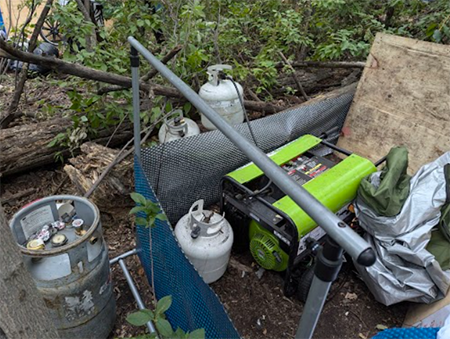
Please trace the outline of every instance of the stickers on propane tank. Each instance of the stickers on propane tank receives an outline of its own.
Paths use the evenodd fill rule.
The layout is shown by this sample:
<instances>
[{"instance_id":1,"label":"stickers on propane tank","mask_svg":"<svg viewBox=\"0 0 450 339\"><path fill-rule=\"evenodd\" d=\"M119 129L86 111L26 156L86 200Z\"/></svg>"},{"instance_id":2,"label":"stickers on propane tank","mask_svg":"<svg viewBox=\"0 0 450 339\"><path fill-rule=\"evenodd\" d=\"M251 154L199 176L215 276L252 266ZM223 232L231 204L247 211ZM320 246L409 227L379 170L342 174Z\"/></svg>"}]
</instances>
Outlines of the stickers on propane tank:
<instances>
[{"instance_id":1,"label":"stickers on propane tank","mask_svg":"<svg viewBox=\"0 0 450 339\"><path fill-rule=\"evenodd\" d=\"M27 239L34 234L40 230L42 226L50 223L54 221L53 214L50 205L46 205L35 210L31 212L21 219L20 223L25 236Z\"/></svg>"}]
</instances>

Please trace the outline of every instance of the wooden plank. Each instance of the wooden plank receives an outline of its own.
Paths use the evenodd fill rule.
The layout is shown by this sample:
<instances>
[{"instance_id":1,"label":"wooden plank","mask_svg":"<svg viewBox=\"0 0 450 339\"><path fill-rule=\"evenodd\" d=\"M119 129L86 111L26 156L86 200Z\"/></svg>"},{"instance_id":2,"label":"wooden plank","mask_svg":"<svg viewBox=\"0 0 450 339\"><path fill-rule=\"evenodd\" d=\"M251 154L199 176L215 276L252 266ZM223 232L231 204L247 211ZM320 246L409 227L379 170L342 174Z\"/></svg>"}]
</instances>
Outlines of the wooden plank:
<instances>
[{"instance_id":1,"label":"wooden plank","mask_svg":"<svg viewBox=\"0 0 450 339\"><path fill-rule=\"evenodd\" d=\"M384 34L377 34L344 126L344 136L340 138L338 145L351 150L360 155L375 161L388 153L391 147L398 145L407 145L410 155L409 172L414 173L422 165L436 158L450 149L450 46L426 42Z\"/></svg>"},{"instance_id":2,"label":"wooden plank","mask_svg":"<svg viewBox=\"0 0 450 339\"><path fill-rule=\"evenodd\" d=\"M53 323L50 318L49 311L45 305L41 295L37 289L35 284L23 261L23 257L12 234L1 206L0 207L0 231L2 235L2 246L0 246L0 256L1 260L0 271L0 338L42 338L55 339L60 338Z\"/></svg>"}]
</instances>

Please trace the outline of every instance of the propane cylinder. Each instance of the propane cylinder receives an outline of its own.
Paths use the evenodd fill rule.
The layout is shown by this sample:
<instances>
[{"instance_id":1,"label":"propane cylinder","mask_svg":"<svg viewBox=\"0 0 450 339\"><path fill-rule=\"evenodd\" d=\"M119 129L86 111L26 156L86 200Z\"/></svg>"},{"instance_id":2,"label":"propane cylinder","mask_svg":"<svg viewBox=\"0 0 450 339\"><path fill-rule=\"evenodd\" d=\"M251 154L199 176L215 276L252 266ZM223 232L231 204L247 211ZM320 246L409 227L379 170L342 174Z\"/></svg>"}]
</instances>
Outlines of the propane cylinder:
<instances>
[{"instance_id":1,"label":"propane cylinder","mask_svg":"<svg viewBox=\"0 0 450 339\"><path fill-rule=\"evenodd\" d=\"M28 205L15 214L10 223L11 230L22 253L25 266L30 273L42 297L42 307L48 308L49 320L54 322L60 338L107 338L115 324L115 298L113 294L107 246L103 238L99 210L94 204L85 198L64 195L43 198ZM65 204L56 204L62 200Z\"/></svg>"},{"instance_id":2,"label":"propane cylinder","mask_svg":"<svg viewBox=\"0 0 450 339\"><path fill-rule=\"evenodd\" d=\"M175 110L174 113L170 119L165 118L164 122L159 131L158 135L160 144L171 141L199 134L200 132L198 125L192 120L183 116L182 110Z\"/></svg>"},{"instance_id":3,"label":"propane cylinder","mask_svg":"<svg viewBox=\"0 0 450 339\"><path fill-rule=\"evenodd\" d=\"M223 70L230 70L233 68L228 65L214 65L207 68L208 78L209 82L202 86L199 92L199 96L207 103L230 124L236 124L244 122L244 116L243 109L240 102L239 97L243 98L243 89L241 85L235 82L238 92L236 89L232 81L228 79L221 79L219 75ZM201 114L201 121L204 127L209 130L217 129L203 114Z\"/></svg>"},{"instance_id":4,"label":"propane cylinder","mask_svg":"<svg viewBox=\"0 0 450 339\"><path fill-rule=\"evenodd\" d=\"M197 200L191 207L188 214L182 217L177 224L175 230L175 235L182 249L188 258L197 270L199 274L204 280L208 284L218 280L225 272L229 261L233 240L234 238L232 228L224 216L209 210L203 210L204 200Z\"/></svg>"}]
</instances>

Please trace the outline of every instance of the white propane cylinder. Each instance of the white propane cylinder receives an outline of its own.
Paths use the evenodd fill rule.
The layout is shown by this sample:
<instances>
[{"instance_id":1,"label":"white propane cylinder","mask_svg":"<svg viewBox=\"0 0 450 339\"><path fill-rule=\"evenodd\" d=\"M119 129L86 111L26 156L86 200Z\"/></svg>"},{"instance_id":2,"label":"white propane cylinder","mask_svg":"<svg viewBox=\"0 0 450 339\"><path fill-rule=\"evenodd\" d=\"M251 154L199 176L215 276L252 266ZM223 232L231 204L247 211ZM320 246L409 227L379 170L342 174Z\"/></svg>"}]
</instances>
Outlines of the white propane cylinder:
<instances>
[{"instance_id":1,"label":"white propane cylinder","mask_svg":"<svg viewBox=\"0 0 450 339\"><path fill-rule=\"evenodd\" d=\"M230 124L236 124L244 122L244 115L237 91L231 80L218 78L221 71L227 69L231 71L232 67L228 65L216 65L208 67L207 72L209 76L209 81L200 88L199 96L208 103L210 107L214 109L219 114ZM204 127L209 130L217 129L202 113L201 115L201 121ZM237 88L242 99L243 97L243 89L241 85L235 82Z\"/></svg>"},{"instance_id":2,"label":"white propane cylinder","mask_svg":"<svg viewBox=\"0 0 450 339\"><path fill-rule=\"evenodd\" d=\"M197 200L191 207L188 214L182 217L178 222L175 229L175 235L181 247L188 258L206 283L211 283L219 279L225 273L229 260L232 246L234 238L232 228L226 219L221 215L212 211L203 210L204 200Z\"/></svg>"},{"instance_id":3,"label":"white propane cylinder","mask_svg":"<svg viewBox=\"0 0 450 339\"><path fill-rule=\"evenodd\" d=\"M182 110L175 110L172 116L169 120L166 118L158 133L159 141L161 144L167 142L195 135L200 134L200 130L197 124L192 120L183 116Z\"/></svg>"}]
</instances>

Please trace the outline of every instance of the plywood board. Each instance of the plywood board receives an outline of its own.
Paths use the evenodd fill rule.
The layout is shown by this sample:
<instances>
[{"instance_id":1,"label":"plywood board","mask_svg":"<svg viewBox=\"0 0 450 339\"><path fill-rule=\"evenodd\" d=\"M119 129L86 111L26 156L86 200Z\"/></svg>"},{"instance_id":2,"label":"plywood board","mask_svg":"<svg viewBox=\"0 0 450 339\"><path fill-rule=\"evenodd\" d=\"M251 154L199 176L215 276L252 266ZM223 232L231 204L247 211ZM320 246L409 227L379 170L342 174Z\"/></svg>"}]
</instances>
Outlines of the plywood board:
<instances>
[{"instance_id":1,"label":"plywood board","mask_svg":"<svg viewBox=\"0 0 450 339\"><path fill-rule=\"evenodd\" d=\"M375 161L387 154L392 146L405 145L409 151L409 171L412 175L421 166L450 150L450 46L426 42L384 34L377 34L344 126L344 135L340 139L338 145Z\"/></svg>"}]
</instances>

